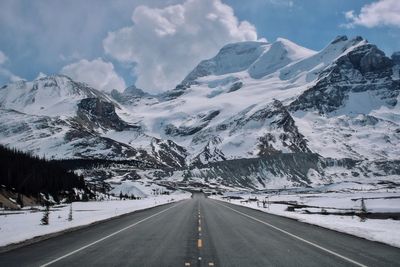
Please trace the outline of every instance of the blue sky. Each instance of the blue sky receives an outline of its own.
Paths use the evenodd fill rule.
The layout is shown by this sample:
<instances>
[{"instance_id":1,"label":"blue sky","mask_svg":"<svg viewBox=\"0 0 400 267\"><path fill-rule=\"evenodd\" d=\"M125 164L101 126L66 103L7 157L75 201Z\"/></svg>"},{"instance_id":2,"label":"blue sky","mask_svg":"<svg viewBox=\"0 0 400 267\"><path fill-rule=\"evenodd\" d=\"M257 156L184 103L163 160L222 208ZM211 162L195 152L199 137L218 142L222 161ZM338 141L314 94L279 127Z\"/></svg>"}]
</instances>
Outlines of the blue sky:
<instances>
[{"instance_id":1,"label":"blue sky","mask_svg":"<svg viewBox=\"0 0 400 267\"><path fill-rule=\"evenodd\" d=\"M400 0L338 0L332 1L310 0L210 0L142 0L88 1L72 0L68 1L58 0L1 0L0 8L0 85L21 78L28 80L35 79L40 72L46 74L63 73L100 89L107 91L114 87L120 90L133 83L152 92L157 92L173 88L200 60L211 57L226 43L264 38L271 42L278 37L283 37L308 48L320 50L336 36L344 34L350 36L361 35L389 54L400 49Z\"/></svg>"},{"instance_id":2,"label":"blue sky","mask_svg":"<svg viewBox=\"0 0 400 267\"><path fill-rule=\"evenodd\" d=\"M345 12L352 10L359 12L362 7L366 5L378 1L352 0L294 0L290 1L284 0L252 0L248 1L250 4L243 5L243 1L239 0L226 0L225 2L234 7L236 15L241 19L248 20L256 26L259 35L265 37L269 40L274 40L278 37L284 37L296 43L311 49L318 50L322 49L332 39L338 35L342 35L355 36L360 35L376 45L390 55L395 51L400 51L400 27L377 25L379 26L369 28L361 26L356 26L352 28L342 27L348 22L345 17ZM400 5L400 1L396 2ZM294 3L290 5L286 3Z\"/></svg>"}]
</instances>

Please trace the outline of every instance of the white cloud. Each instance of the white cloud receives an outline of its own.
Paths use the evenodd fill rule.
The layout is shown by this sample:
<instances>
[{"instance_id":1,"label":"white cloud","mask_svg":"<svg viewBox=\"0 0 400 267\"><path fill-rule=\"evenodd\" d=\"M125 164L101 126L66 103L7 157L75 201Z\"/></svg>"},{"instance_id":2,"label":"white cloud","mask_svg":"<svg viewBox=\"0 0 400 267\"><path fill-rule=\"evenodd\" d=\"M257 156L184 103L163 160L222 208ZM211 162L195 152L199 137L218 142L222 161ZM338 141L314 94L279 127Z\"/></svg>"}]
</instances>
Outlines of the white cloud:
<instances>
[{"instance_id":1,"label":"white cloud","mask_svg":"<svg viewBox=\"0 0 400 267\"><path fill-rule=\"evenodd\" d=\"M0 52L0 82L3 83L13 82L21 80L23 80L22 78L14 74L10 71L2 66L7 60L8 62L8 58L1 50Z\"/></svg>"},{"instance_id":2,"label":"white cloud","mask_svg":"<svg viewBox=\"0 0 400 267\"><path fill-rule=\"evenodd\" d=\"M14 82L22 80L24 80L24 79L14 74L10 71L9 70L4 68L5 67L0 66L0 80L7 82Z\"/></svg>"},{"instance_id":3,"label":"white cloud","mask_svg":"<svg viewBox=\"0 0 400 267\"><path fill-rule=\"evenodd\" d=\"M133 24L113 32L109 32L107 38L102 42L105 52L121 62L129 63L136 62L135 71L138 78L135 86L151 91L156 92L174 88L201 60L214 56L223 45L232 42L251 40L257 40L257 33L255 27L246 21L239 21L235 16L232 8L218 0L188 0L182 4L168 6L164 8L151 8L147 6L140 6L135 8L132 17Z\"/></svg>"},{"instance_id":4,"label":"white cloud","mask_svg":"<svg viewBox=\"0 0 400 267\"><path fill-rule=\"evenodd\" d=\"M353 27L357 25L364 26L370 28L383 25L388 26L400 27L400 0L379 0L379 1L368 4L362 7L360 13L356 14L353 10L345 12L345 17L350 22L344 25L347 27Z\"/></svg>"},{"instance_id":5,"label":"white cloud","mask_svg":"<svg viewBox=\"0 0 400 267\"><path fill-rule=\"evenodd\" d=\"M114 67L112 63L103 61L100 57L91 61L84 59L74 63L67 65L62 68L61 73L66 75L77 81L84 82L90 86L97 89L104 91L109 92L113 89L116 89L120 91L124 90L126 87L124 80L115 72Z\"/></svg>"},{"instance_id":6,"label":"white cloud","mask_svg":"<svg viewBox=\"0 0 400 267\"><path fill-rule=\"evenodd\" d=\"M5 63L8 59L6 55L1 51L0 52L0 65Z\"/></svg>"}]
</instances>

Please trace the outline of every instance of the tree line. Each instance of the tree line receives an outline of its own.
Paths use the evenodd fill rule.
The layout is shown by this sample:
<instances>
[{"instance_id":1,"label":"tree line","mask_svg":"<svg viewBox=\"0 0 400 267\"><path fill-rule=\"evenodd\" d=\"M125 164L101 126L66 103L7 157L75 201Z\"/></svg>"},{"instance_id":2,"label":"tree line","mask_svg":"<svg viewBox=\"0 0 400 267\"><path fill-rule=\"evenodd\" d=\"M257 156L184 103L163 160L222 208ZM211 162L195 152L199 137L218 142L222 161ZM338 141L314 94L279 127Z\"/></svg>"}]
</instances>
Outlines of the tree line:
<instances>
[{"instance_id":1,"label":"tree line","mask_svg":"<svg viewBox=\"0 0 400 267\"><path fill-rule=\"evenodd\" d=\"M9 189L28 196L37 196L41 193L45 194L49 194L55 197L62 194L69 193L70 198L73 194L73 188L82 189L87 192L88 191L83 177L76 174L66 169L57 162L51 161L11 148L0 145L0 185L3 185Z\"/></svg>"}]
</instances>

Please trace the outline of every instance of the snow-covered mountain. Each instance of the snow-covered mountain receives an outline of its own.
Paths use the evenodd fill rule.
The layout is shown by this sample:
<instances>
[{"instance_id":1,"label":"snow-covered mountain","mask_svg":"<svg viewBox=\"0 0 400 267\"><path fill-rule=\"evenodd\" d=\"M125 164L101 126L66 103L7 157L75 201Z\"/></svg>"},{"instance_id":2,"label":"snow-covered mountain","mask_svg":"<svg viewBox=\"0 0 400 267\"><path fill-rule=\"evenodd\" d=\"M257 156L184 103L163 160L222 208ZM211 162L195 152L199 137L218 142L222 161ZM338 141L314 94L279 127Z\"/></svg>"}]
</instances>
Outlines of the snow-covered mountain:
<instances>
[{"instance_id":1,"label":"snow-covered mountain","mask_svg":"<svg viewBox=\"0 0 400 267\"><path fill-rule=\"evenodd\" d=\"M390 59L374 45L359 37L349 39L345 36L339 36L320 51L313 51L281 38L272 43L262 42L243 42L225 45L215 57L200 62L176 88L159 95L151 95L133 86L121 93L114 91L107 95L87 86L60 75L41 78L32 82L18 82L0 88L0 142L54 158L76 158L139 159L160 167L180 168L213 163L213 169L220 161L273 157L283 153L293 153L301 155L317 154L316 166L322 166L325 158L341 159L348 158L354 161L391 162L400 158L400 108L399 104L400 82L400 58L397 52ZM295 179L299 184L308 183L313 179L305 179L300 182L298 175ZM311 168L321 176L321 168ZM270 180L271 172L260 180ZM302 176L314 173L304 169ZM258 182L258 186L265 186L265 182ZM283 164L273 163L283 169Z\"/></svg>"},{"instance_id":2,"label":"snow-covered mountain","mask_svg":"<svg viewBox=\"0 0 400 267\"><path fill-rule=\"evenodd\" d=\"M214 58L202 62L173 90L157 97L147 96L125 107L119 114L125 120L139 124L150 135L163 139L169 139L186 148L189 153L188 162L206 162L231 159L257 157L280 152L314 152L326 157L380 160L398 158L400 152L399 141L399 107L397 103L399 91L399 81L394 62L375 46L360 37L349 39L344 36L339 36L318 53L298 46L287 40L279 39L275 43L247 42L226 45Z\"/></svg>"},{"instance_id":3,"label":"snow-covered mountain","mask_svg":"<svg viewBox=\"0 0 400 267\"><path fill-rule=\"evenodd\" d=\"M168 155L172 158L176 157L173 145L166 147L154 138L143 134L139 126L122 120L115 111L121 108L117 102L105 94L82 83L78 83L63 75L54 75L56 76L43 77L32 82L22 81L5 86L0 89L0 129L1 143L5 144L49 158L61 159L70 158L94 158L120 160L139 159L154 166L165 166L161 159L157 159L161 154ZM144 149L130 145L108 137L109 133L136 137L140 136L150 149ZM171 165L175 167L180 165L168 159Z\"/></svg>"}]
</instances>

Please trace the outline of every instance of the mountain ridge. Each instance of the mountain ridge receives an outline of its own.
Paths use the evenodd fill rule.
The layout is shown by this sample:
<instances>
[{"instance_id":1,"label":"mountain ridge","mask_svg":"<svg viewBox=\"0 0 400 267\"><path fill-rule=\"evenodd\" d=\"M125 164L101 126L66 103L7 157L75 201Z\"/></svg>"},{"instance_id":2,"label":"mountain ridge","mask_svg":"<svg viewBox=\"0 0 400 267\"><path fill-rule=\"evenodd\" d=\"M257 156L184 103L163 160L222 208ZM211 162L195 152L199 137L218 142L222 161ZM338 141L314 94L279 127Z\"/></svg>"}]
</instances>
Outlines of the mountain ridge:
<instances>
[{"instance_id":1,"label":"mountain ridge","mask_svg":"<svg viewBox=\"0 0 400 267\"><path fill-rule=\"evenodd\" d=\"M382 161L391 161L400 157L400 107L398 103L400 90L399 71L396 54L389 58L373 44L360 37L350 39L345 36L339 36L320 51L313 51L299 46L286 39L279 39L275 42L244 42L225 45L214 58L201 61L176 88L158 95L152 95L131 85L122 93L114 91L106 94L60 75L41 78L32 82L22 82L5 86L0 89L0 120L4 126L0 130L3 144L22 147L35 153L50 155L55 158L90 158L142 160L154 164L154 168L180 169L228 160L269 157L285 153L314 153L325 158ZM44 141L50 144L44 149L40 148ZM14 116L14 121L8 121Z\"/></svg>"}]
</instances>

